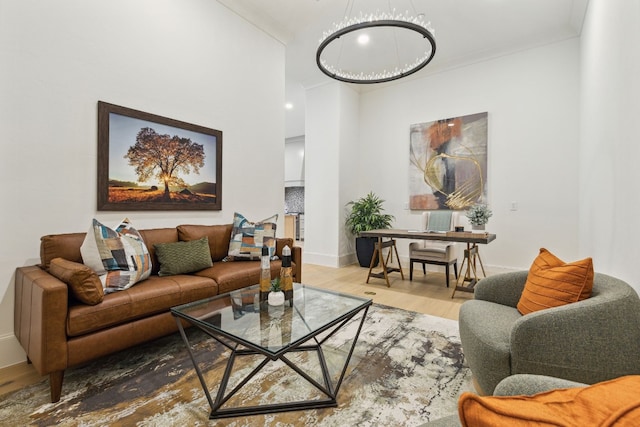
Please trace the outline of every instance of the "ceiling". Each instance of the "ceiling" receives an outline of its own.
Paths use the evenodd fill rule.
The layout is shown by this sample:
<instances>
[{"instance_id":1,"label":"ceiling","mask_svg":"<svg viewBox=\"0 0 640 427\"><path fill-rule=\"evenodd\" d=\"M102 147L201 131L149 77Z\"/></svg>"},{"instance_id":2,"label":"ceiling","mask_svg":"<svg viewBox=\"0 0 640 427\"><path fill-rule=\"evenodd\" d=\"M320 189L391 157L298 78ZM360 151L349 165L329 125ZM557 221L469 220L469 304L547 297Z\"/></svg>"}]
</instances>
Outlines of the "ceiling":
<instances>
[{"instance_id":1,"label":"ceiling","mask_svg":"<svg viewBox=\"0 0 640 427\"><path fill-rule=\"evenodd\" d=\"M320 72L315 63L315 55L319 39L324 31L347 15L351 17L361 12L389 11L389 7L398 11L413 11L417 14L423 13L434 29L437 46L435 57L429 65L409 78L419 78L435 72L579 36L589 0L218 0L219 2L286 45L286 99L295 106L287 112L287 137L304 134L304 89L319 85L332 80ZM370 85L352 85L359 91L371 90L398 82ZM348 12L347 6L353 6L353 13Z\"/></svg>"}]
</instances>

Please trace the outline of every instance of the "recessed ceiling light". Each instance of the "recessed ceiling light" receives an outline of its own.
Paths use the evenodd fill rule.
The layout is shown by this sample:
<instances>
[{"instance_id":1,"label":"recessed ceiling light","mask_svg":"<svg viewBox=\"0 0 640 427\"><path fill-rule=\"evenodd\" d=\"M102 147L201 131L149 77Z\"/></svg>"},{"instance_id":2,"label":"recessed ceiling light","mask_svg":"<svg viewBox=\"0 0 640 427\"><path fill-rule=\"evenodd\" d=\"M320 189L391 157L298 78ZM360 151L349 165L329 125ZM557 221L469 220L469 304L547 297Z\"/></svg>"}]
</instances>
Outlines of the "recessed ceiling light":
<instances>
[{"instance_id":1,"label":"recessed ceiling light","mask_svg":"<svg viewBox=\"0 0 640 427\"><path fill-rule=\"evenodd\" d=\"M358 36L357 40L360 45L367 45L370 39L368 34L360 34L362 35Z\"/></svg>"},{"instance_id":2,"label":"recessed ceiling light","mask_svg":"<svg viewBox=\"0 0 640 427\"><path fill-rule=\"evenodd\" d=\"M293 104L291 103L286 103L285 106L285 108L289 110L293 108Z\"/></svg>"}]
</instances>

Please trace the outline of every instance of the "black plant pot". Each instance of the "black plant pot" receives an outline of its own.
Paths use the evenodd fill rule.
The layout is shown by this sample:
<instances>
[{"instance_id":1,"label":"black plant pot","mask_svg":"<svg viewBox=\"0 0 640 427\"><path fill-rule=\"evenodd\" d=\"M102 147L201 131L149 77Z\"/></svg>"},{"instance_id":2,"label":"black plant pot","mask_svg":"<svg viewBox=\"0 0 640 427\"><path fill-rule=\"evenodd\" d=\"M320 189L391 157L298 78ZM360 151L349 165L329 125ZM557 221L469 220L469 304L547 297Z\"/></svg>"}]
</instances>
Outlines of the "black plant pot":
<instances>
[{"instance_id":1,"label":"black plant pot","mask_svg":"<svg viewBox=\"0 0 640 427\"><path fill-rule=\"evenodd\" d=\"M356 237L356 252L359 264L362 267L370 267L371 259L373 255L375 249L375 245L378 239L375 237ZM378 264L378 259L376 259L374 263L375 268Z\"/></svg>"}]
</instances>

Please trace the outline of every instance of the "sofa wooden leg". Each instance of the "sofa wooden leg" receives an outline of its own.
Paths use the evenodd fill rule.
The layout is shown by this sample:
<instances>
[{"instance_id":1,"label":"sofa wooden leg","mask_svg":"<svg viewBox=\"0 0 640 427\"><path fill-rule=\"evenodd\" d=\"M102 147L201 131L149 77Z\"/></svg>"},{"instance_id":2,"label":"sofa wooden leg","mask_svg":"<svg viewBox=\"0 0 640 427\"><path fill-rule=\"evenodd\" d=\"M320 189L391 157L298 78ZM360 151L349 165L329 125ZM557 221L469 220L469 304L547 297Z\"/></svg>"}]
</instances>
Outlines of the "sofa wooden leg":
<instances>
[{"instance_id":1,"label":"sofa wooden leg","mask_svg":"<svg viewBox=\"0 0 640 427\"><path fill-rule=\"evenodd\" d=\"M50 383L51 401L53 403L60 401L63 380L64 374L64 370L58 371L50 373L49 378Z\"/></svg>"}]
</instances>

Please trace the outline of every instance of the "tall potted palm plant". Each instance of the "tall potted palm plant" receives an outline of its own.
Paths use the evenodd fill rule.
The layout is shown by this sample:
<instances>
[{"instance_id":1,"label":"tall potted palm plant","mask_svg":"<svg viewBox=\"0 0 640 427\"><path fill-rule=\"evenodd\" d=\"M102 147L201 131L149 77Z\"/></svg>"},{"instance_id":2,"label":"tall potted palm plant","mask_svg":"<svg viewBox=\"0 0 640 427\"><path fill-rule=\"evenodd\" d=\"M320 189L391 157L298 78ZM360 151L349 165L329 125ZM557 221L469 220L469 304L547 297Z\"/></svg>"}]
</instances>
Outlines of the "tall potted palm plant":
<instances>
[{"instance_id":1,"label":"tall potted palm plant","mask_svg":"<svg viewBox=\"0 0 640 427\"><path fill-rule=\"evenodd\" d=\"M346 204L352 208L346 219L346 224L347 228L356 238L356 252L360 267L369 267L373 255L376 238L366 237L361 237L360 233L366 231L377 229L386 229L391 228L391 223L394 218L392 215L383 213L384 209L382 205L384 201L377 196L371 191L367 195L355 201L352 201Z\"/></svg>"}]
</instances>

